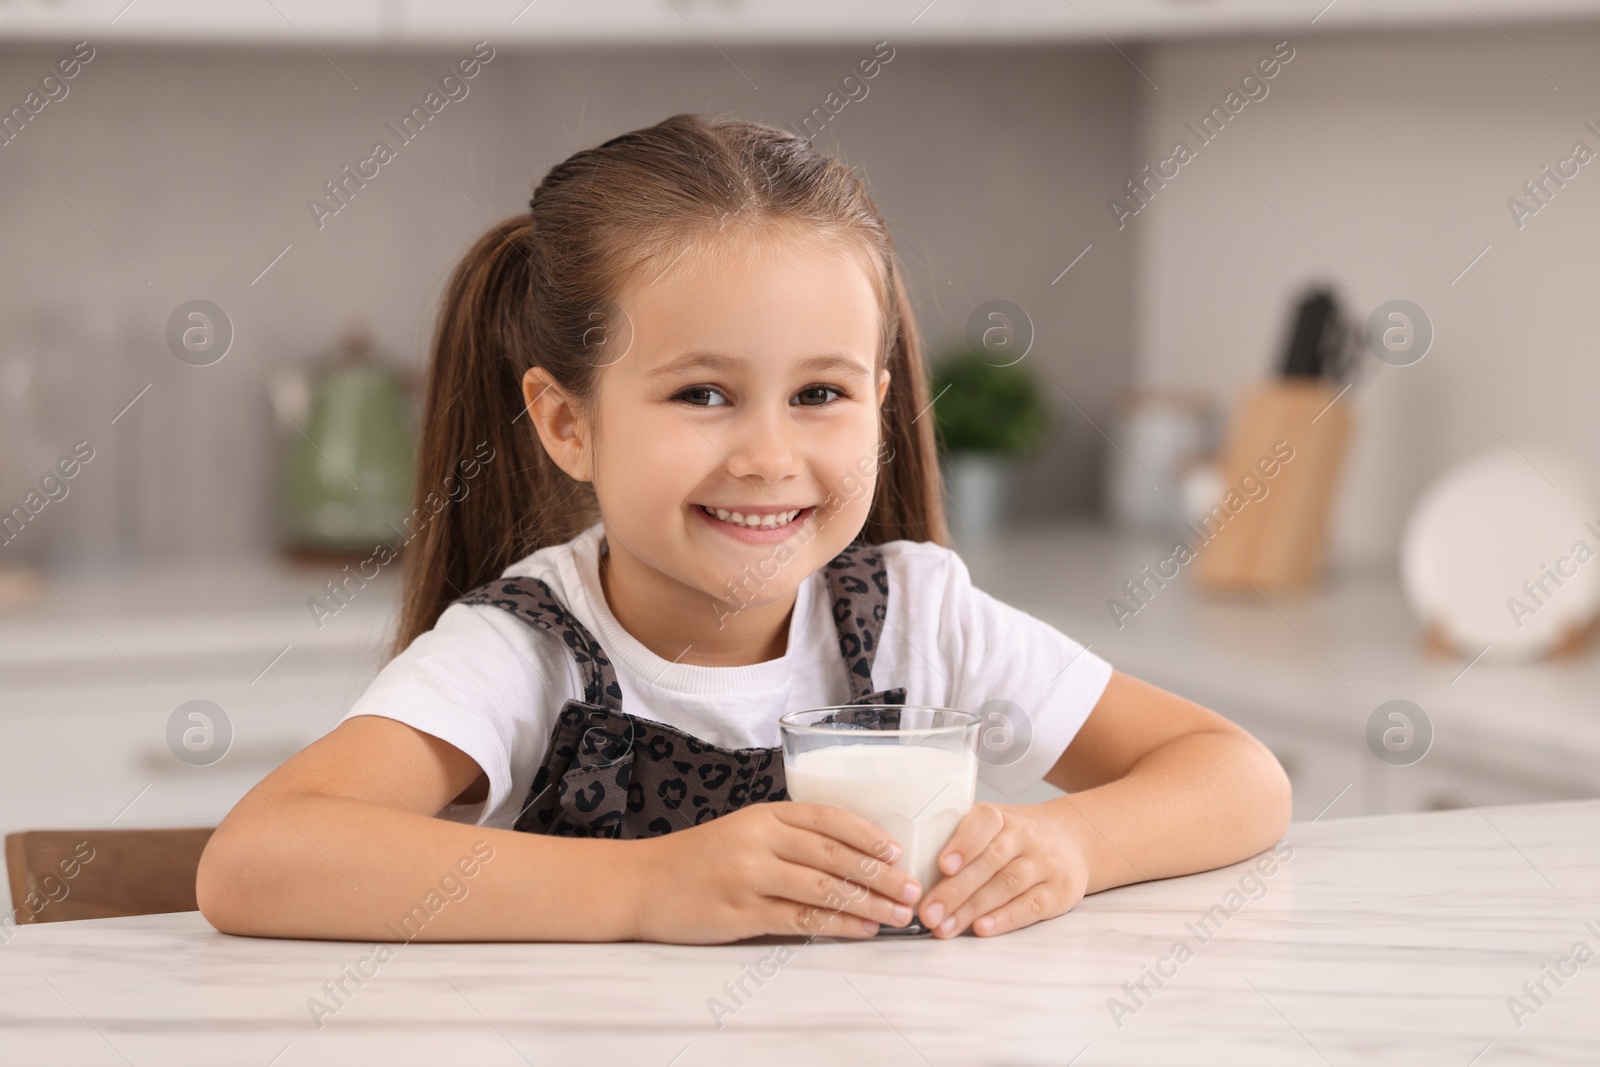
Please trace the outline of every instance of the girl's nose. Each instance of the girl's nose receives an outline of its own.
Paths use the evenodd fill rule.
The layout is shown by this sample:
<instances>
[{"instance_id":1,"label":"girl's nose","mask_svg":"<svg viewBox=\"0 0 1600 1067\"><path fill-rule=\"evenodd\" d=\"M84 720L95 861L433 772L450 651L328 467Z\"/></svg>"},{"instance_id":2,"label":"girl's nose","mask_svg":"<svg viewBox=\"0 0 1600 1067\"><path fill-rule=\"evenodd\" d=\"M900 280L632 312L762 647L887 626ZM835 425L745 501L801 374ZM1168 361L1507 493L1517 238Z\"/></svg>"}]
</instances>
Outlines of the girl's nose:
<instances>
[{"instance_id":1,"label":"girl's nose","mask_svg":"<svg viewBox=\"0 0 1600 1067\"><path fill-rule=\"evenodd\" d=\"M797 458L795 434L800 432L786 414L763 410L749 413L734 426L724 442L724 452L731 470L738 476L755 476L767 480L776 480L796 472Z\"/></svg>"}]
</instances>

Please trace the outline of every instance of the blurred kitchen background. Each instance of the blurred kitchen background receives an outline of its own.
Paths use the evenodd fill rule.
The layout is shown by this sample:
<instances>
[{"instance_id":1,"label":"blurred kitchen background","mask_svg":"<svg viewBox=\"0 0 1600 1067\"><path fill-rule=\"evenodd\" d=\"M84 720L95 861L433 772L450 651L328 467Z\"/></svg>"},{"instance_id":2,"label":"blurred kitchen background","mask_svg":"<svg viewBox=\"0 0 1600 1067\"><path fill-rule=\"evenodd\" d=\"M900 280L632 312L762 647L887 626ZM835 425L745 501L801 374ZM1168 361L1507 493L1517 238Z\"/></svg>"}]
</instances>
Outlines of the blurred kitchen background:
<instances>
[{"instance_id":1,"label":"blurred kitchen background","mask_svg":"<svg viewBox=\"0 0 1600 1067\"><path fill-rule=\"evenodd\" d=\"M1600 550L1600 428L1593 330L1600 203L1600 5L1596 0L1141 0L1132 3L981 0L790 4L767 0L397 2L2 0L0 7L0 674L0 828L213 825L271 767L332 726L381 665L398 595L398 563L336 600L326 584L369 553L339 554L405 515L416 386L446 272L488 223L524 211L533 183L569 153L681 111L727 112L800 131L860 169L892 224L933 368L959 547L980 587L1060 627L1121 668L1211 706L1257 731L1291 771L1299 819L1600 795L1600 671L1591 639L1600 575L1574 543ZM332 215L308 207L354 166L481 41L477 74ZM1194 535L1229 490L1239 491L1215 541ZM1296 450L1270 474L1258 461L1282 438ZM344 492L339 456L367 496Z\"/></svg>"}]
</instances>

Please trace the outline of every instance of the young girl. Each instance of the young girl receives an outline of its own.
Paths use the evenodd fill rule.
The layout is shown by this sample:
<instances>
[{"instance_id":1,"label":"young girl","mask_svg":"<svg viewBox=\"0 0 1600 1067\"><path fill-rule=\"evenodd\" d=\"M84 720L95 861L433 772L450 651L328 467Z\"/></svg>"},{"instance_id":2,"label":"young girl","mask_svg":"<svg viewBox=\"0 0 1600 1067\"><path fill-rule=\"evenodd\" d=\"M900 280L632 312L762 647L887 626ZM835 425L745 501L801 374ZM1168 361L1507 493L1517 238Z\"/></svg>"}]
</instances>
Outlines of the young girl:
<instances>
[{"instance_id":1,"label":"young girl","mask_svg":"<svg viewBox=\"0 0 1600 1067\"><path fill-rule=\"evenodd\" d=\"M238 934L371 940L646 940L712 944L774 933L864 937L917 916L939 936L1003 934L1071 910L1087 892L1231 864L1276 843L1290 818L1290 786L1274 757L1250 735L1212 711L1125 675L1050 626L977 590L947 540L923 356L888 228L856 175L797 136L764 125L683 114L577 153L544 176L527 214L490 227L449 281L433 346L402 614L393 657L335 730L283 764L240 801L211 838L198 873L199 908L217 929ZM892 865L900 846L866 819L832 807L786 800L777 717L787 710L865 702L976 708L1007 700L1030 739L1017 760L980 763L980 779L1010 798L1044 778L1069 794L1038 804L975 803L941 854L937 884L921 885Z\"/></svg>"}]
</instances>

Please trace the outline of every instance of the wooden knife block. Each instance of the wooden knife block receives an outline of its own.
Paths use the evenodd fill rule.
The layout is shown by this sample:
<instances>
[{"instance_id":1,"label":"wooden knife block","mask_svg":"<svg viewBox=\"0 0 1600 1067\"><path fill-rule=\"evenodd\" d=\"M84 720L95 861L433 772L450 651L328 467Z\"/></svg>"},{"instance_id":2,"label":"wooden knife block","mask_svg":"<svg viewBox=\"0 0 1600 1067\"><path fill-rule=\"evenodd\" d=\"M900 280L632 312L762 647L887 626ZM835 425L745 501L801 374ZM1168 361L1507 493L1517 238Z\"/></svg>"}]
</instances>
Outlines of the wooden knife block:
<instances>
[{"instance_id":1,"label":"wooden knife block","mask_svg":"<svg viewBox=\"0 0 1600 1067\"><path fill-rule=\"evenodd\" d=\"M1339 387L1319 379L1282 378L1260 385L1241 396L1217 472L1238 510L1219 504L1195 530L1196 582L1201 589L1249 591L1252 584L1261 591L1300 589L1315 585L1322 575L1332 503L1351 426L1350 404L1339 398ZM1293 455L1268 478L1263 470L1289 448ZM1264 484L1266 495L1252 499L1247 487Z\"/></svg>"}]
</instances>

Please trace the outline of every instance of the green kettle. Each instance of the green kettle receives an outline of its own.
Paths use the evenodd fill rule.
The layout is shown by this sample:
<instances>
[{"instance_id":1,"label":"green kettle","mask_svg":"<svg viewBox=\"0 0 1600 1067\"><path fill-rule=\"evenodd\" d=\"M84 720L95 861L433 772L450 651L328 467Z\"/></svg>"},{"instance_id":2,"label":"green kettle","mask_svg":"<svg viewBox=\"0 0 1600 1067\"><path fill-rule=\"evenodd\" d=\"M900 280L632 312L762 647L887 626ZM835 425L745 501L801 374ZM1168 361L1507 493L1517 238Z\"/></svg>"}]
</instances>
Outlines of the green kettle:
<instances>
[{"instance_id":1,"label":"green kettle","mask_svg":"<svg viewBox=\"0 0 1600 1067\"><path fill-rule=\"evenodd\" d=\"M291 440L283 480L285 546L291 553L339 555L371 551L383 545L397 545L405 540L404 524L412 490L414 442L409 384L396 372L373 358L370 340L362 331L347 332L334 358L310 377L306 425Z\"/></svg>"}]
</instances>

